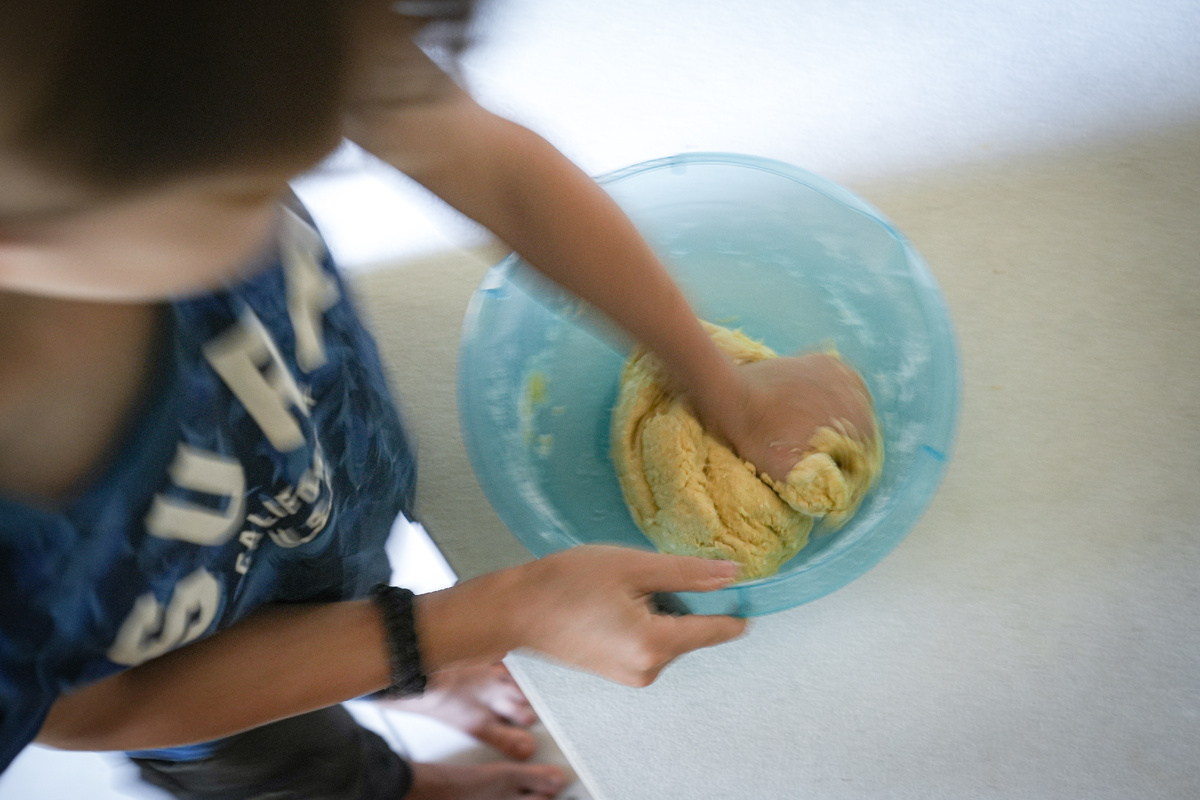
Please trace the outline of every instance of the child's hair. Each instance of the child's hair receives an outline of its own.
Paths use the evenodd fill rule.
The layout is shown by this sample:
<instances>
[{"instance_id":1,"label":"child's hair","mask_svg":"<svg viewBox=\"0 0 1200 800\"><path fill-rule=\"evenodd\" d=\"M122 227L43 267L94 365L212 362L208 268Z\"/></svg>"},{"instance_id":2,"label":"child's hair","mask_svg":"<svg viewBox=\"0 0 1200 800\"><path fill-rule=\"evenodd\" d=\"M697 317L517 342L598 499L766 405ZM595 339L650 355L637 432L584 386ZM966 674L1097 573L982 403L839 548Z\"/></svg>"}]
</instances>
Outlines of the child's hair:
<instances>
[{"instance_id":1,"label":"child's hair","mask_svg":"<svg viewBox=\"0 0 1200 800\"><path fill-rule=\"evenodd\" d=\"M352 16L367 0L0 0L0 145L46 171L103 190L123 190L198 173L244 167L312 162L336 144L349 64ZM470 4L422 4L447 11L461 23Z\"/></svg>"}]
</instances>

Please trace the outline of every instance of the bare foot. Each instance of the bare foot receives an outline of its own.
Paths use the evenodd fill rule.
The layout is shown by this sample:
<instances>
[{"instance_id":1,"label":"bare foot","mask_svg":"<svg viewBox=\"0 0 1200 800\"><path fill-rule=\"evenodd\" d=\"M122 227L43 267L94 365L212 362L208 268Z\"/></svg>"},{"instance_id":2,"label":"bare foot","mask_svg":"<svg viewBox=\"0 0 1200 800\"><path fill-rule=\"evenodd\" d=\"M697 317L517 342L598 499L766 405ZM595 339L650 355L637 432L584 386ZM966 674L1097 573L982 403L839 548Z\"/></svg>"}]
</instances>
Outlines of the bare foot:
<instances>
[{"instance_id":1,"label":"bare foot","mask_svg":"<svg viewBox=\"0 0 1200 800\"><path fill-rule=\"evenodd\" d=\"M525 800L540 798L548 800L566 788L567 777L560 768L550 765L526 765L501 762L478 765L413 764L413 785L405 800Z\"/></svg>"},{"instance_id":2,"label":"bare foot","mask_svg":"<svg viewBox=\"0 0 1200 800\"><path fill-rule=\"evenodd\" d=\"M426 692L420 696L383 702L389 707L429 716L467 733L512 758L523 760L532 756L537 748L536 738L527 728L538 720L524 695L502 663L488 665L453 667L431 674Z\"/></svg>"}]
</instances>

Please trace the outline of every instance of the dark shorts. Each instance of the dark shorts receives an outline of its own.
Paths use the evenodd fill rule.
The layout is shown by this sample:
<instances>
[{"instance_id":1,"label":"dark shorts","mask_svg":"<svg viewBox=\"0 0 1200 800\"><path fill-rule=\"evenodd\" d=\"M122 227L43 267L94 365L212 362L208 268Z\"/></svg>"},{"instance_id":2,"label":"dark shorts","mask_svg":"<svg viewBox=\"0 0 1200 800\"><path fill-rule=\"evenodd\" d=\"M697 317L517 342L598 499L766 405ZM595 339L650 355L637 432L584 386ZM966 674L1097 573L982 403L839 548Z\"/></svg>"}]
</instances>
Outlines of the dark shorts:
<instances>
[{"instance_id":1,"label":"dark shorts","mask_svg":"<svg viewBox=\"0 0 1200 800\"><path fill-rule=\"evenodd\" d=\"M361 727L343 707L335 706L273 723L223 740L215 754L195 761L172 761L132 757L144 780L184 800L381 800L398 800L410 791L412 776L409 765L376 734Z\"/></svg>"}]
</instances>

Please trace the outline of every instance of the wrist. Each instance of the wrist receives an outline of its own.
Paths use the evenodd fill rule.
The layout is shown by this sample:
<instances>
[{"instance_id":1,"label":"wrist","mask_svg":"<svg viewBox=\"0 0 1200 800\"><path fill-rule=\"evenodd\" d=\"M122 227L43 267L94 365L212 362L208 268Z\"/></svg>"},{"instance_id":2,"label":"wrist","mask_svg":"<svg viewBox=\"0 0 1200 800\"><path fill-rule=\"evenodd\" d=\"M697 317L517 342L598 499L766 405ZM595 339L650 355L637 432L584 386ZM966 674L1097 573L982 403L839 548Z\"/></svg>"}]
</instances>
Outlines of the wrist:
<instances>
[{"instance_id":1,"label":"wrist","mask_svg":"<svg viewBox=\"0 0 1200 800\"><path fill-rule=\"evenodd\" d=\"M420 694L424 692L427 680L418 646L413 603L414 595L409 589L379 583L371 592L371 599L381 617L388 649L390 672L390 686L376 694L386 698Z\"/></svg>"},{"instance_id":2,"label":"wrist","mask_svg":"<svg viewBox=\"0 0 1200 800\"><path fill-rule=\"evenodd\" d=\"M481 576L446 589L417 596L413 600L414 623L423 666L429 674L455 663L497 661L513 649L525 646L523 626L519 616L519 603L513 602L517 589L519 567Z\"/></svg>"},{"instance_id":3,"label":"wrist","mask_svg":"<svg viewBox=\"0 0 1200 800\"><path fill-rule=\"evenodd\" d=\"M729 443L737 441L744 422L741 418L748 406L749 396L749 386L733 363L713 346L709 362L702 367L689 372L687 378L679 379L679 387L690 403L695 414L708 431Z\"/></svg>"},{"instance_id":4,"label":"wrist","mask_svg":"<svg viewBox=\"0 0 1200 800\"><path fill-rule=\"evenodd\" d=\"M706 325L698 319L681 294L677 304L659 317L661 330L671 332L671 337L655 341L648 338L643 341L666 369L672 389L686 398L695 414L711 432L729 440L737 434L738 416L746 407L749 391L747 382L734 364L715 344Z\"/></svg>"}]
</instances>

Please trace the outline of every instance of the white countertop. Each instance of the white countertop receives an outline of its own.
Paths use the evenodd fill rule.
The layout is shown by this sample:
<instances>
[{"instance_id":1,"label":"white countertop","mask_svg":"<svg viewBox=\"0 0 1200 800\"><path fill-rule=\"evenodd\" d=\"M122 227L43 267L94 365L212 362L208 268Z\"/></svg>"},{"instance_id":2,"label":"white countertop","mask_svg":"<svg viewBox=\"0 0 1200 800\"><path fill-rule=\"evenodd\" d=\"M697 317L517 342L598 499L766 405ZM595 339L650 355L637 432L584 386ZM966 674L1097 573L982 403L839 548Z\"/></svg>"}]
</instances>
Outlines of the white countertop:
<instances>
[{"instance_id":1,"label":"white countertop","mask_svg":"<svg viewBox=\"0 0 1200 800\"><path fill-rule=\"evenodd\" d=\"M819 602L758 620L745 640L685 658L648 691L639 692L523 658L517 672L598 800L648 798L1183 798L1200 796L1200 340L1200 128L1168 135L865 192L909 234L943 283L961 338L965 399L957 453L939 496L905 543L866 576Z\"/></svg>"}]
</instances>

